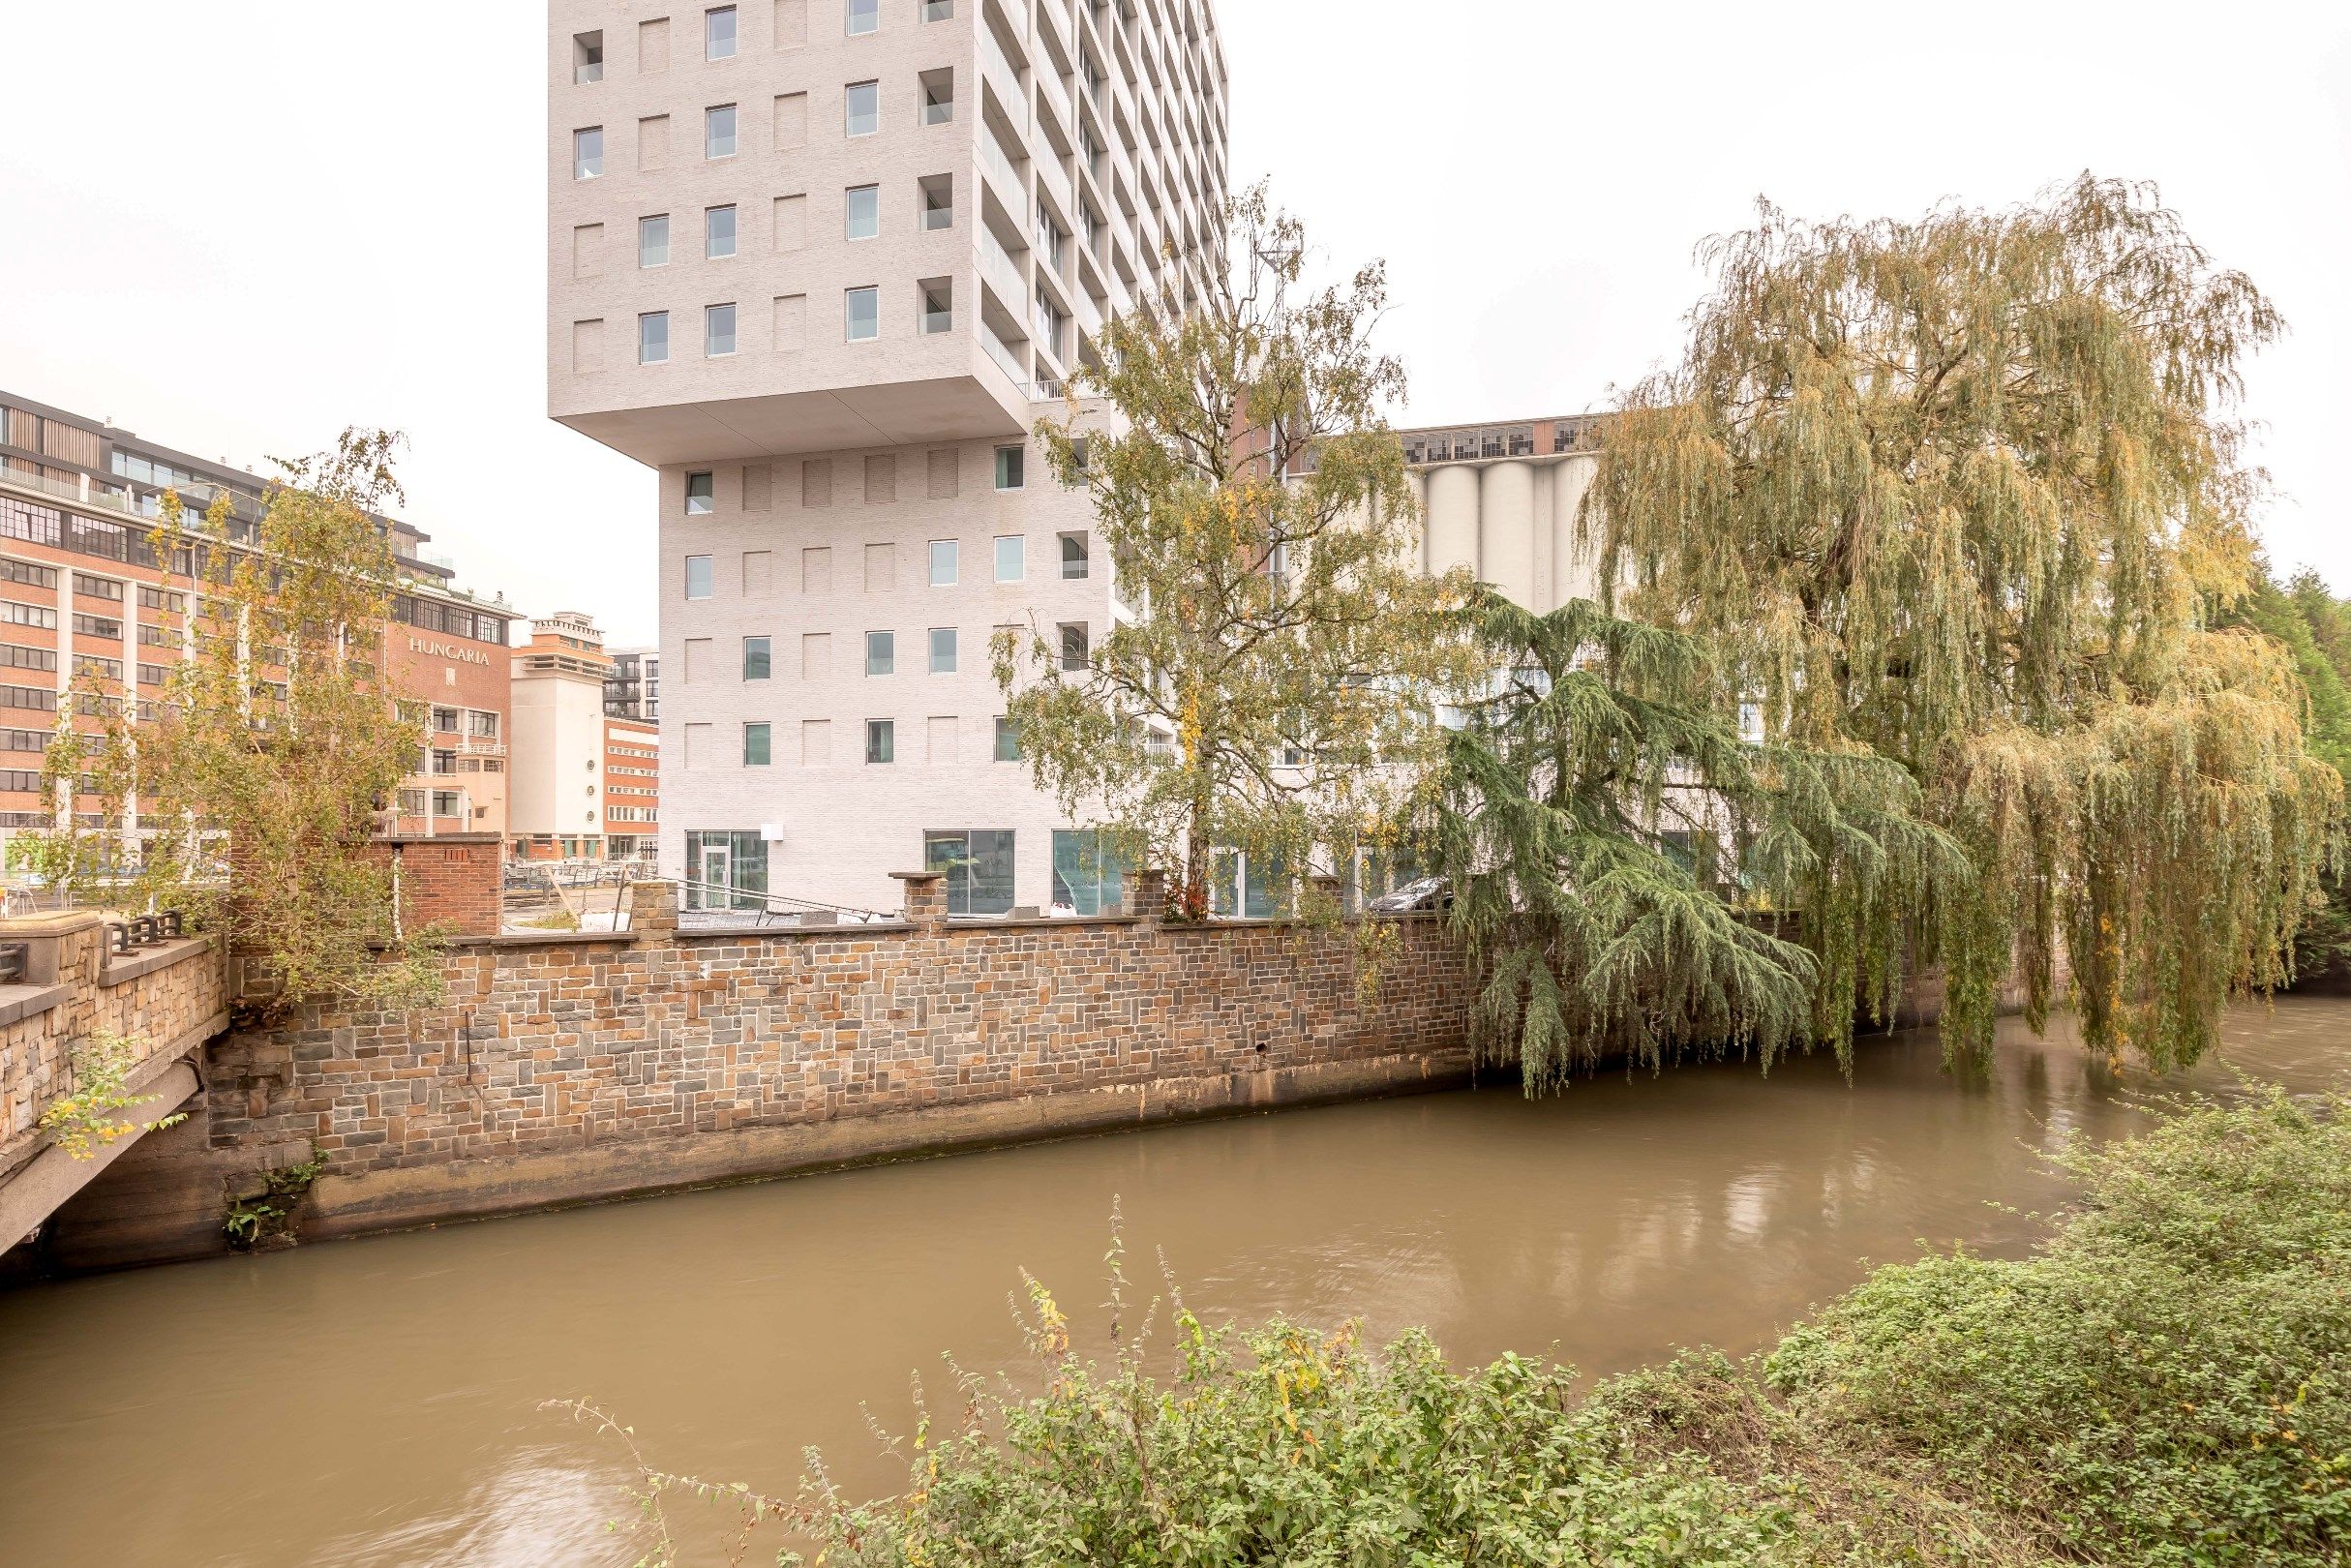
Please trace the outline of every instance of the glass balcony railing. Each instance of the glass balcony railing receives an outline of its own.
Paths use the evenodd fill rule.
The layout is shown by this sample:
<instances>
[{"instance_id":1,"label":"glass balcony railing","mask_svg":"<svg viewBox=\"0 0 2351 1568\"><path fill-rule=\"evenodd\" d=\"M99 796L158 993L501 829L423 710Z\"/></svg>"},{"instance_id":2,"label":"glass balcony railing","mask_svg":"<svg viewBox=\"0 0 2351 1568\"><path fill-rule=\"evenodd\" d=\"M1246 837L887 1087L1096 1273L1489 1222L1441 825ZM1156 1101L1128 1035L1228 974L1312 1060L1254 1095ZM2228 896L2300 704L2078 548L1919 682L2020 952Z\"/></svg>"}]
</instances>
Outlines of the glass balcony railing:
<instances>
[{"instance_id":1,"label":"glass balcony railing","mask_svg":"<svg viewBox=\"0 0 2351 1568\"><path fill-rule=\"evenodd\" d=\"M953 319L951 311L926 311L919 317L919 330L922 335L935 335L952 332Z\"/></svg>"},{"instance_id":2,"label":"glass balcony railing","mask_svg":"<svg viewBox=\"0 0 2351 1568\"><path fill-rule=\"evenodd\" d=\"M977 226L980 235L979 254L983 277L999 292L1007 309L1016 312L1026 293L1019 268L986 224Z\"/></svg>"},{"instance_id":3,"label":"glass balcony railing","mask_svg":"<svg viewBox=\"0 0 2351 1568\"><path fill-rule=\"evenodd\" d=\"M1005 344L984 319L979 323L978 333L982 348L1015 385L1025 385L1029 373L1013 350Z\"/></svg>"}]
</instances>

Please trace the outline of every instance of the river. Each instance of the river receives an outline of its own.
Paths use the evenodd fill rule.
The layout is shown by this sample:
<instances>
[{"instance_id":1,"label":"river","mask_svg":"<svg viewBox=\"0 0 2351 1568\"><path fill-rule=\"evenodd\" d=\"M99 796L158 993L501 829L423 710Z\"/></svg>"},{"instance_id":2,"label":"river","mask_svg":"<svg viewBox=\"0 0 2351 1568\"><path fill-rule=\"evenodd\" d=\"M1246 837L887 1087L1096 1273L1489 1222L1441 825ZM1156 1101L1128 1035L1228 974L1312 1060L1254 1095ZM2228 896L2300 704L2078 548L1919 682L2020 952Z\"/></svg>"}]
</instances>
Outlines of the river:
<instances>
[{"instance_id":1,"label":"river","mask_svg":"<svg viewBox=\"0 0 2351 1568\"><path fill-rule=\"evenodd\" d=\"M1542 1350L1607 1373L1701 1342L1747 1351L1880 1262L1956 1241L2002 1255L2024 1251L2066 1191L2035 1156L2065 1135L2116 1136L2145 1124L2133 1078L2011 1025L1986 1076L1945 1076L1931 1032L1866 1041L1850 1084L1827 1059L1601 1077L1534 1102L1511 1086L1263 1115L863 1169L30 1287L0 1297L0 1552L10 1563L145 1565L518 1565L628 1562L633 1554L601 1526L626 1508L616 1448L538 1408L551 1398L591 1396L632 1424L650 1462L789 1493L812 1443L853 1493L897 1491L862 1413L903 1429L917 1370L944 1388L943 1352L983 1371L1016 1363L1019 1342L1008 1300L1025 1266L1081 1316L1100 1299L1112 1202L1122 1205L1134 1272L1155 1280L1159 1251L1203 1317L1364 1318L1375 1336L1425 1323L1458 1361ZM2226 1091L2233 1070L2312 1090L2351 1069L2351 1001L2289 999L2231 1015L2226 1051L2185 1082Z\"/></svg>"}]
</instances>

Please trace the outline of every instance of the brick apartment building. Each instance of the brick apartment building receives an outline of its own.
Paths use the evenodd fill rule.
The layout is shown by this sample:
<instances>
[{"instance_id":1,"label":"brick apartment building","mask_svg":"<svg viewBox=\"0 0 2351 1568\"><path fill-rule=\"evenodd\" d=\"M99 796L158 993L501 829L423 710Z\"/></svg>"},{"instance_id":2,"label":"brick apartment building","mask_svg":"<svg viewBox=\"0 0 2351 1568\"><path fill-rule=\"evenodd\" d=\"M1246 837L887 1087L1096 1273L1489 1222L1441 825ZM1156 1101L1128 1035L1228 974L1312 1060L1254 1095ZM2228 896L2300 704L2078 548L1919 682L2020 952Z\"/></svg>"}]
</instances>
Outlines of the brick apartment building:
<instances>
[{"instance_id":1,"label":"brick apartment building","mask_svg":"<svg viewBox=\"0 0 2351 1568\"><path fill-rule=\"evenodd\" d=\"M93 670L142 701L159 696L172 663L186 656L192 580L158 561L149 538L166 489L198 511L228 496L232 541L256 539L266 482L248 470L165 447L112 425L0 390L0 836L53 826L52 806L40 794L41 764L57 721L58 703L78 670ZM423 709L430 734L414 773L398 790L399 829L409 834L506 831L509 681L506 648L512 609L459 588L451 565L425 553L427 534L399 520L383 519L403 579L394 596L385 644L396 690ZM84 826L105 827L97 799L84 796L75 806Z\"/></svg>"}]
</instances>

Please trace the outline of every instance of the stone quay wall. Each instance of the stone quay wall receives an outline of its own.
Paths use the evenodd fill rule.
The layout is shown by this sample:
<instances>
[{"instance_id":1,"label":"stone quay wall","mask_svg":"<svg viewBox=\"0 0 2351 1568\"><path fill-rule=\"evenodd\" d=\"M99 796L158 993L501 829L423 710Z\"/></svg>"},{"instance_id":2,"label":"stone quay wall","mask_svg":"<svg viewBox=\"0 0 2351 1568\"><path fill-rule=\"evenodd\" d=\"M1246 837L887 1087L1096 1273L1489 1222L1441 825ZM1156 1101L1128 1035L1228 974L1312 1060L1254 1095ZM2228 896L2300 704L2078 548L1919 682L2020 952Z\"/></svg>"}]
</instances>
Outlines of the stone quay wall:
<instances>
[{"instance_id":1,"label":"stone quay wall","mask_svg":"<svg viewBox=\"0 0 2351 1568\"><path fill-rule=\"evenodd\" d=\"M1371 984L1355 928L1251 922L1177 926L1153 918L949 922L937 876L908 876L905 920L892 925L678 931L668 886L639 884L630 932L498 938L452 947L445 1005L403 1013L309 1005L270 1031L231 1035L211 1051L205 1072L210 1144L280 1162L314 1146L328 1159L303 1225L306 1236L348 1233L905 1155L1264 1106L1439 1086L1465 1078L1467 982L1461 957L1427 918L1384 924ZM1161 908L1157 876L1136 876L1138 908Z\"/></svg>"}]
</instances>

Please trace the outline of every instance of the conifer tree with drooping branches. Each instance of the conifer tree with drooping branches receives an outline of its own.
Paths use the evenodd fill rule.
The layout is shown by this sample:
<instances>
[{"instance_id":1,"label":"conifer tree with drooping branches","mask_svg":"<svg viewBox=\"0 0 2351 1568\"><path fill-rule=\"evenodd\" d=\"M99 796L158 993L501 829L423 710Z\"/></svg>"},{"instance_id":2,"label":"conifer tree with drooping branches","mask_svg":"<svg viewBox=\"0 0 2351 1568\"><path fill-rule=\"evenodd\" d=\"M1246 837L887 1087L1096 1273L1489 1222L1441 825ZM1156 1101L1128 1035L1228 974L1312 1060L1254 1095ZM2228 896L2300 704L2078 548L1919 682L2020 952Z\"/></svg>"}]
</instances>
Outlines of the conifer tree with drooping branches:
<instances>
[{"instance_id":1,"label":"conifer tree with drooping branches","mask_svg":"<svg viewBox=\"0 0 2351 1568\"><path fill-rule=\"evenodd\" d=\"M1471 612L1497 677L1462 705L1442 766L1419 799L1412 836L1448 879L1447 926L1464 948L1476 983L1469 1042L1478 1060L1515 1065L1531 1094L1614 1059L1654 1069L1681 1051L1752 1051L1767 1066L1782 1053L1824 1039L1846 1051L1858 1010L1890 1010L1902 985L1900 933L1913 896L1942 896L1968 869L1960 845L1922 818L1919 787L1900 766L1850 750L1811 751L1742 735L1707 646L1685 632L1617 617L1582 598L1540 614L1481 588ZM1802 906L1804 941L1777 914Z\"/></svg>"},{"instance_id":2,"label":"conifer tree with drooping branches","mask_svg":"<svg viewBox=\"0 0 2351 1568\"><path fill-rule=\"evenodd\" d=\"M2278 313L2246 277L2215 265L2150 186L2085 177L2004 212L1944 206L1916 221L1802 223L1765 204L1755 228L1707 243L1713 279L1679 362L1631 388L1612 425L1581 523L1612 609L1693 635L1715 652L1726 700L1759 704L1771 744L1896 764L1917 784L1921 821L1965 847L1967 877L1901 890L1901 922L1840 951L1836 926L1804 934L1829 996L1898 945L1903 965L1945 972L1947 1050L1985 1053L2004 979L2019 972L2033 1023L2069 993L2090 1044L2168 1068L2192 1062L2211 1044L2224 1002L2288 980L2293 936L2339 850L2341 779L2305 748L2302 691L2278 644L2216 620L2254 587L2253 515L2265 490L2235 414L2246 359L2283 329Z\"/></svg>"}]
</instances>

